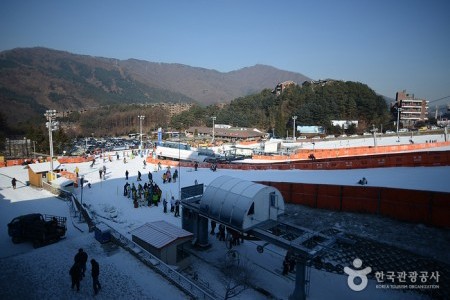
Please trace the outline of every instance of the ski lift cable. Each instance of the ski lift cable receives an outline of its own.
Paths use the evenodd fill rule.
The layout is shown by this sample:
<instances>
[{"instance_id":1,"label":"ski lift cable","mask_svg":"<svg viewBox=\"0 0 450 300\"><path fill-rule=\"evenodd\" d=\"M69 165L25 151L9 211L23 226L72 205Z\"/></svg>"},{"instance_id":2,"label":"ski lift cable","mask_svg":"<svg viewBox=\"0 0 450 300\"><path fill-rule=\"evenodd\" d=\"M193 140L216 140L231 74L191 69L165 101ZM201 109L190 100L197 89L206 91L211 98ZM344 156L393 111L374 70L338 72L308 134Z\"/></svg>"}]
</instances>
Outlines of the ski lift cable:
<instances>
[{"instance_id":1,"label":"ski lift cable","mask_svg":"<svg viewBox=\"0 0 450 300\"><path fill-rule=\"evenodd\" d=\"M450 95L437 99L429 101L428 103L431 103L445 99L450 98Z\"/></svg>"}]
</instances>

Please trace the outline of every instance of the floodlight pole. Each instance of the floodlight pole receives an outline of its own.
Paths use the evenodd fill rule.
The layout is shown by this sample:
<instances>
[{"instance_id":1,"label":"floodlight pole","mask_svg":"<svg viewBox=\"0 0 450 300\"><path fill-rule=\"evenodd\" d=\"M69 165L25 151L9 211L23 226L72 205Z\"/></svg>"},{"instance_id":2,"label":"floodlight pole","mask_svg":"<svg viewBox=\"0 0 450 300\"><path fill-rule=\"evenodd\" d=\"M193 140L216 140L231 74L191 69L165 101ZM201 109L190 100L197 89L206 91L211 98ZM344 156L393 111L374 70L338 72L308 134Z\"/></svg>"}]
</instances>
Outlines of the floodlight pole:
<instances>
[{"instance_id":1,"label":"floodlight pole","mask_svg":"<svg viewBox=\"0 0 450 300\"><path fill-rule=\"evenodd\" d=\"M79 219L81 222L82 217L83 203L83 193L84 179L84 175L81 175L80 183L81 185L81 206Z\"/></svg>"},{"instance_id":2,"label":"floodlight pole","mask_svg":"<svg viewBox=\"0 0 450 300\"><path fill-rule=\"evenodd\" d=\"M397 142L399 142L400 141L399 136L399 127L400 113L402 109L397 107L397 125L396 127L397 131L397 135L398 139Z\"/></svg>"},{"instance_id":3,"label":"floodlight pole","mask_svg":"<svg viewBox=\"0 0 450 300\"><path fill-rule=\"evenodd\" d=\"M50 155L50 173L52 180L53 178L53 144L52 135L53 125L53 121L56 115L56 110L47 110L45 114L44 115L47 119L48 121L47 126L48 124L49 133L49 137Z\"/></svg>"},{"instance_id":4,"label":"floodlight pole","mask_svg":"<svg viewBox=\"0 0 450 300\"><path fill-rule=\"evenodd\" d=\"M138 116L140 123L140 150L142 155L143 146L142 137L142 121L144 120L145 116L143 115L138 115Z\"/></svg>"},{"instance_id":5,"label":"floodlight pole","mask_svg":"<svg viewBox=\"0 0 450 300\"><path fill-rule=\"evenodd\" d=\"M215 135L215 123L216 117L214 116L212 117L211 118L213 122L212 131L212 143L214 143Z\"/></svg>"},{"instance_id":6,"label":"floodlight pole","mask_svg":"<svg viewBox=\"0 0 450 300\"><path fill-rule=\"evenodd\" d=\"M298 116L294 116L292 117L293 121L293 139L295 142L296 138L295 129L295 125L297 117Z\"/></svg>"},{"instance_id":7,"label":"floodlight pole","mask_svg":"<svg viewBox=\"0 0 450 300\"><path fill-rule=\"evenodd\" d=\"M181 177L181 138L180 133L178 134L179 146L178 144L179 152L178 170L178 188L179 194L178 199L182 200L181 199L181 183L180 185Z\"/></svg>"}]
</instances>

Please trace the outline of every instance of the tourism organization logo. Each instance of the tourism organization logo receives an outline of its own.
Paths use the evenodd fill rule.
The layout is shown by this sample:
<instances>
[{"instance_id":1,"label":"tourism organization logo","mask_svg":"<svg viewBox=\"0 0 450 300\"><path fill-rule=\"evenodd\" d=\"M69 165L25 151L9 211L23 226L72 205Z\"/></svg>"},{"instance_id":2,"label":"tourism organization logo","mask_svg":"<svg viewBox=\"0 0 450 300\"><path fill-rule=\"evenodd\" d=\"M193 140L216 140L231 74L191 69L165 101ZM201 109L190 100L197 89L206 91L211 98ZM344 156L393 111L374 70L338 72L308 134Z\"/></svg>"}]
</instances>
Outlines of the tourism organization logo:
<instances>
[{"instance_id":1,"label":"tourism organization logo","mask_svg":"<svg viewBox=\"0 0 450 300\"><path fill-rule=\"evenodd\" d=\"M355 291L361 291L365 289L368 283L367 275L372 271L372 267L367 267L363 269L359 269L362 267L362 260L358 258L357 258L353 260L353 265L356 269L356 270L348 267L344 267L344 272L349 276L347 280L348 285L351 290ZM362 281L358 283L355 283L355 279L356 279L358 278Z\"/></svg>"},{"instance_id":2,"label":"tourism organization logo","mask_svg":"<svg viewBox=\"0 0 450 300\"><path fill-rule=\"evenodd\" d=\"M439 282L441 274L437 271L375 271L374 276L377 283L375 287L378 289L418 289L422 290L427 289L439 289ZM361 259L357 258L353 260L353 266L355 269L345 266L344 271L348 276L347 283L350 289L357 292L364 290L368 284L368 279L367 275L372 272L372 268L368 266L362 270L363 263Z\"/></svg>"}]
</instances>

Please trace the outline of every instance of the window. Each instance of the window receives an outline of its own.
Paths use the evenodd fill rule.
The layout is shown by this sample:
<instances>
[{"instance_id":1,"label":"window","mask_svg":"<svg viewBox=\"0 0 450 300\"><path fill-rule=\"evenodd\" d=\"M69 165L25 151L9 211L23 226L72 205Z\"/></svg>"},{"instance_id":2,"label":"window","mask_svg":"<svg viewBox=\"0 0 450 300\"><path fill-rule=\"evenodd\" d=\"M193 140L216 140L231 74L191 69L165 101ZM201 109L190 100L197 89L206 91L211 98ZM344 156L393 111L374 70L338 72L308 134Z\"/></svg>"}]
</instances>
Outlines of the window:
<instances>
[{"instance_id":1,"label":"window","mask_svg":"<svg viewBox=\"0 0 450 300\"><path fill-rule=\"evenodd\" d=\"M247 215L253 215L254 213L254 203L253 201Z\"/></svg>"},{"instance_id":2,"label":"window","mask_svg":"<svg viewBox=\"0 0 450 300\"><path fill-rule=\"evenodd\" d=\"M270 195L270 206L275 207L276 205L276 197L277 199L275 192L271 192Z\"/></svg>"}]
</instances>

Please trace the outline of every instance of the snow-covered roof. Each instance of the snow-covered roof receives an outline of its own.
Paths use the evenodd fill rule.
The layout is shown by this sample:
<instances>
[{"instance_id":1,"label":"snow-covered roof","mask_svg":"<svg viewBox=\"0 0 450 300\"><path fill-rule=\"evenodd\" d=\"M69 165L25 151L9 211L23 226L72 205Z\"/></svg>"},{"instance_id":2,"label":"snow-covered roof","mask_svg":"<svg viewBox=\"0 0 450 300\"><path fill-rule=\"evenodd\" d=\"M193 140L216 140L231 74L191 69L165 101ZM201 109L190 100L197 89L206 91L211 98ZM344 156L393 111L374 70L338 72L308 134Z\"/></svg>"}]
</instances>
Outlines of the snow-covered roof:
<instances>
[{"instance_id":1,"label":"snow-covered roof","mask_svg":"<svg viewBox=\"0 0 450 300\"><path fill-rule=\"evenodd\" d=\"M164 247L178 239L183 238L189 237L193 237L193 234L185 230L167 222L162 220L160 221L149 222L131 231L131 235L133 235L146 242L154 247L159 249Z\"/></svg>"},{"instance_id":2,"label":"snow-covered roof","mask_svg":"<svg viewBox=\"0 0 450 300\"><path fill-rule=\"evenodd\" d=\"M35 173L49 172L51 169L50 162L44 162L42 163L38 163L30 164L28 165L31 170ZM59 169L59 168L61 165L59 161L55 160L54 162L53 160L53 169L55 170Z\"/></svg>"},{"instance_id":3,"label":"snow-covered roof","mask_svg":"<svg viewBox=\"0 0 450 300\"><path fill-rule=\"evenodd\" d=\"M51 181L51 185L59 187L58 186L64 187L65 186L72 185L74 182L71 180L64 177L59 177Z\"/></svg>"}]
</instances>

